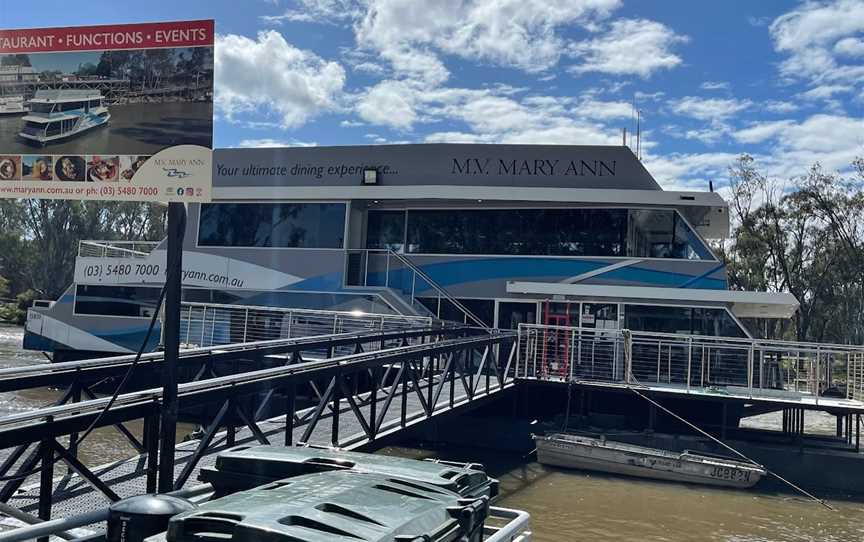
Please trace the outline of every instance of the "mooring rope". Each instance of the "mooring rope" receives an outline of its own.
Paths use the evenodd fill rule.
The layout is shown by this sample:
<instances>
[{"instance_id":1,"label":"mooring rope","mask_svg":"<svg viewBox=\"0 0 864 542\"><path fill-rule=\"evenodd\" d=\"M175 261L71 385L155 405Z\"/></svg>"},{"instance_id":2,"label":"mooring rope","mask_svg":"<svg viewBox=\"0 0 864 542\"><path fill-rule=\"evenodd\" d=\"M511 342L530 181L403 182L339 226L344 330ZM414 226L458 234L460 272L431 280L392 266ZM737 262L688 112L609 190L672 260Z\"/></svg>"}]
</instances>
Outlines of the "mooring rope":
<instances>
[{"instance_id":1,"label":"mooring rope","mask_svg":"<svg viewBox=\"0 0 864 542\"><path fill-rule=\"evenodd\" d=\"M813 495L797 485L745 455L677 414L644 394L640 392L628 383L627 388L635 394L652 404L703 435L707 437L746 461L758 467L763 469L769 474L773 476L802 494L813 500L832 511L837 510L825 501ZM624 343L625 356L632 360L630 348L628 339ZM634 381L639 385L644 387L632 373L632 366L627 368L630 379ZM629 338L627 333L625 339Z\"/></svg>"}]
</instances>

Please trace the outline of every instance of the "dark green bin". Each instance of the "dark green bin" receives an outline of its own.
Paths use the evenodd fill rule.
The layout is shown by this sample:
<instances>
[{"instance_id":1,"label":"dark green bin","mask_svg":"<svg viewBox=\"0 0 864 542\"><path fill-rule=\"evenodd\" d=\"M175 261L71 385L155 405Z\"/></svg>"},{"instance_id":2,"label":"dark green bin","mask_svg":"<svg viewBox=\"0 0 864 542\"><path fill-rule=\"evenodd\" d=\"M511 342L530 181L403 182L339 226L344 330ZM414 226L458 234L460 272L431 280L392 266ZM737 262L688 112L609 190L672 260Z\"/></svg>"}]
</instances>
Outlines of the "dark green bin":
<instances>
[{"instance_id":1,"label":"dark green bin","mask_svg":"<svg viewBox=\"0 0 864 542\"><path fill-rule=\"evenodd\" d=\"M483 525L489 512L488 497L465 499L458 494L430 484L385 475L353 470L337 470L298 476L270 483L255 489L238 492L203 504L196 510L180 514L170 521L166 537L169 542L398 542L481 542Z\"/></svg>"},{"instance_id":2,"label":"dark green bin","mask_svg":"<svg viewBox=\"0 0 864 542\"><path fill-rule=\"evenodd\" d=\"M253 488L273 481L311 473L338 470L350 470L383 474L426 483L458 493L463 497L474 497L485 496L492 500L498 495L498 481L486 475L481 465L418 460L380 455L310 447L258 446L239 446L220 453L217 457L215 467L202 468L199 474L199 480L213 484L218 496Z\"/></svg>"}]
</instances>

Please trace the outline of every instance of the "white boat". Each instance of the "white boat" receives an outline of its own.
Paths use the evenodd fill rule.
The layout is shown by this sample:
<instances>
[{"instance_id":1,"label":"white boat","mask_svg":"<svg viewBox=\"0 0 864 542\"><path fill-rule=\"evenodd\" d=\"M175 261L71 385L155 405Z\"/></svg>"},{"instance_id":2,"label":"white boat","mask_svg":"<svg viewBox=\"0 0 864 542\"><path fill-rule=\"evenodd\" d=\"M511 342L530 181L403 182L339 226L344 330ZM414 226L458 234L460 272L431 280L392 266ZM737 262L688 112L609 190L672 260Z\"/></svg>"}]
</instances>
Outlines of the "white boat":
<instances>
[{"instance_id":1,"label":"white boat","mask_svg":"<svg viewBox=\"0 0 864 542\"><path fill-rule=\"evenodd\" d=\"M564 433L551 433L546 435L533 435L536 444L538 460L541 464L559 467L597 471L648 478L690 483L739 488L753 487L767 473L764 468L753 464L686 451L680 453L611 441L604 439Z\"/></svg>"},{"instance_id":2,"label":"white boat","mask_svg":"<svg viewBox=\"0 0 864 542\"><path fill-rule=\"evenodd\" d=\"M104 98L98 90L38 90L34 98L29 101L30 113L23 117L24 125L18 136L43 145L77 135L94 128L107 124L110 118L110 112L103 102Z\"/></svg>"},{"instance_id":3,"label":"white boat","mask_svg":"<svg viewBox=\"0 0 864 542\"><path fill-rule=\"evenodd\" d=\"M29 110L22 95L14 95L6 96L0 95L0 115L19 115L27 113Z\"/></svg>"}]
</instances>

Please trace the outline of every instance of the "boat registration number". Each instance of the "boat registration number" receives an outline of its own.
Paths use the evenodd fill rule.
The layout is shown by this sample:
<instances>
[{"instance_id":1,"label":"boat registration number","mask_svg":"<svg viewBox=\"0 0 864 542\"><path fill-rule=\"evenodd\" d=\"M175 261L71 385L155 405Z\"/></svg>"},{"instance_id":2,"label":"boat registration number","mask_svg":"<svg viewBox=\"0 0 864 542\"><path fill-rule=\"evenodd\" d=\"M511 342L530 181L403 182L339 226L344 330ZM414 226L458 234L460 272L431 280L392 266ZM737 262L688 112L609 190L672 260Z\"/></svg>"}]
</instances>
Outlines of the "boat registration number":
<instances>
[{"instance_id":1,"label":"boat registration number","mask_svg":"<svg viewBox=\"0 0 864 542\"><path fill-rule=\"evenodd\" d=\"M732 467L721 467L717 466L712 468L710 475L712 477L725 480L740 481L746 482L750 481L751 472Z\"/></svg>"}]
</instances>

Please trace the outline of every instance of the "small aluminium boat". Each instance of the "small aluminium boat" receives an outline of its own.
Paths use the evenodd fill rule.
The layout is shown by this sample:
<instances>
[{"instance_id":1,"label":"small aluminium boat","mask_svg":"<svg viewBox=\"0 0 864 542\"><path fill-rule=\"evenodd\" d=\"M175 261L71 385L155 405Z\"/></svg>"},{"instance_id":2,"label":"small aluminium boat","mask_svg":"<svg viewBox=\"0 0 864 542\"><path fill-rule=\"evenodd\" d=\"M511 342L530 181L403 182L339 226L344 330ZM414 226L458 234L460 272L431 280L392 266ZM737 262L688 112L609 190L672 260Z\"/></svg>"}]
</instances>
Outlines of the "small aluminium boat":
<instances>
[{"instance_id":1,"label":"small aluminium boat","mask_svg":"<svg viewBox=\"0 0 864 542\"><path fill-rule=\"evenodd\" d=\"M749 463L686 451L681 453L610 441L603 439L565 433L551 433L544 436L533 435L537 447L538 461L543 465L598 471L633 476L681 482L740 488L753 487L766 473L765 468Z\"/></svg>"}]
</instances>

